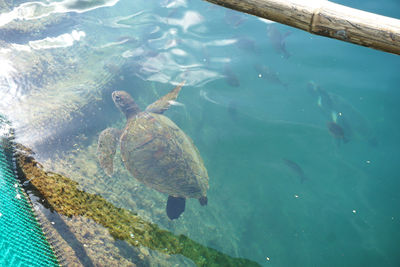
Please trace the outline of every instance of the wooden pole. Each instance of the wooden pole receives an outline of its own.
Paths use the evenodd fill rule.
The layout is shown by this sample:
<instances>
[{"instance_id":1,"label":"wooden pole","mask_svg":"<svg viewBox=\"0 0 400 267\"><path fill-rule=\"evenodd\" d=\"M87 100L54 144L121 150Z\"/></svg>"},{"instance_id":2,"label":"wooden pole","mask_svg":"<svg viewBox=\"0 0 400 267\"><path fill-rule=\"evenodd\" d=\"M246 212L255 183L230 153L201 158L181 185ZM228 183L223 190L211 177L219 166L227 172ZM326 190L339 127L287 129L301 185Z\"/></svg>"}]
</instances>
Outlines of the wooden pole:
<instances>
[{"instance_id":1,"label":"wooden pole","mask_svg":"<svg viewBox=\"0 0 400 267\"><path fill-rule=\"evenodd\" d=\"M371 13L348 7L323 0L206 0L206 1L232 9L254 15L304 30L314 34L320 35L392 53L400 55L400 20Z\"/></svg>"}]
</instances>

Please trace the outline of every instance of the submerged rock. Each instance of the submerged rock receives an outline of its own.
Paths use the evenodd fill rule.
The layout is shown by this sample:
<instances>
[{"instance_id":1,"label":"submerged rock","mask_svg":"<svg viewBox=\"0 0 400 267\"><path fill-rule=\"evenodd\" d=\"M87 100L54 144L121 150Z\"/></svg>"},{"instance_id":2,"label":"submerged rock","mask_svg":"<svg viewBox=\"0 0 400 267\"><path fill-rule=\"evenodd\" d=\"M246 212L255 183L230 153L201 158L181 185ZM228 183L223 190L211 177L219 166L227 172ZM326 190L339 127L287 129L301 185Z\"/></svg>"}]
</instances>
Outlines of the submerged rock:
<instances>
[{"instance_id":1,"label":"submerged rock","mask_svg":"<svg viewBox=\"0 0 400 267\"><path fill-rule=\"evenodd\" d=\"M107 201L102 196L95 194L87 193L79 189L79 184L64 176L56 173L46 172L41 166L23 146L18 146L19 150L17 154L17 158L19 175L24 182L29 184L28 190L47 202L53 210L60 214L71 218L82 217L89 219L106 228L115 239L123 240L132 245L146 247L150 249L158 251L164 254L180 254L192 260L198 266L207 266L214 264L226 266L260 266L255 262L240 258L233 258L214 249L206 247L183 235L176 236L170 232L161 229L155 224L147 222L132 212L125 209L119 208Z\"/></svg>"}]
</instances>

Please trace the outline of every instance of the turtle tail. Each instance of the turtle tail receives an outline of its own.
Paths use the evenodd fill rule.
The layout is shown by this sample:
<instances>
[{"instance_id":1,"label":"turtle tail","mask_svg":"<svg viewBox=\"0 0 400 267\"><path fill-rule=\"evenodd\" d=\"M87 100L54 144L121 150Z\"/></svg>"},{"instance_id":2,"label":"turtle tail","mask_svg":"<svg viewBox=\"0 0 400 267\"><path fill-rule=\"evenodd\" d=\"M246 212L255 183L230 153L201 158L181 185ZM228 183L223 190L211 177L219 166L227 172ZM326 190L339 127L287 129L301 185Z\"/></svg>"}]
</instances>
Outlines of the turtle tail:
<instances>
[{"instance_id":1,"label":"turtle tail","mask_svg":"<svg viewBox=\"0 0 400 267\"><path fill-rule=\"evenodd\" d=\"M166 209L167 215L169 219L173 220L179 218L179 216L183 213L185 209L185 205L186 199L183 197L177 197L169 196L168 199Z\"/></svg>"}]
</instances>

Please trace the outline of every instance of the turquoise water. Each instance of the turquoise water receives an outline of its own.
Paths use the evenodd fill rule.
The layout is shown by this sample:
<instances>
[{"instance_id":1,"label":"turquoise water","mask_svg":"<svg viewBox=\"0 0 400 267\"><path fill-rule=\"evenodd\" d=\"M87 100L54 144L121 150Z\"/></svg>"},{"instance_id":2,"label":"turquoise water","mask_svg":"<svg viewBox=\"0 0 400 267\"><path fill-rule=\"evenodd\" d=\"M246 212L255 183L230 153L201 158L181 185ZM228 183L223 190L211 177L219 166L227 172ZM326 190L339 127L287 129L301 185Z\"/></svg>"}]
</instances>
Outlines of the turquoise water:
<instances>
[{"instance_id":1,"label":"turquoise water","mask_svg":"<svg viewBox=\"0 0 400 267\"><path fill-rule=\"evenodd\" d=\"M253 260L264 266L398 266L400 262L398 251L400 236L398 153L400 145L398 121L400 94L398 90L400 61L398 56L321 37L198 1L121 1L104 1L105 7L87 6L85 2L58 1L29 13L40 2L5 2L0 18L1 59L4 67L0 74L0 112L8 116L15 126L18 140L34 149L38 157L49 168L68 174L90 192L97 192L117 205L134 211L174 233L181 234L229 255ZM138 196L133 189L119 191L118 181L129 179L126 171L118 171L111 187L103 187L87 172L82 179L57 166L51 159L66 158L77 143L82 150L94 145L101 130L110 126L122 126L125 120L112 103L111 92L116 89L129 91L143 109L183 80L187 81L175 104L165 114L193 139L202 156L209 175L208 206L202 207L191 198L182 217L172 222L154 209L163 210L167 196L132 181L142 194ZM400 4L394 0L372 1L340 1L346 5L400 19ZM27 20L18 20L11 9L26 11ZM284 38L285 48L273 46L279 37ZM37 29L31 30L24 28L33 23ZM127 199L135 199L135 206L128 204Z\"/></svg>"}]
</instances>

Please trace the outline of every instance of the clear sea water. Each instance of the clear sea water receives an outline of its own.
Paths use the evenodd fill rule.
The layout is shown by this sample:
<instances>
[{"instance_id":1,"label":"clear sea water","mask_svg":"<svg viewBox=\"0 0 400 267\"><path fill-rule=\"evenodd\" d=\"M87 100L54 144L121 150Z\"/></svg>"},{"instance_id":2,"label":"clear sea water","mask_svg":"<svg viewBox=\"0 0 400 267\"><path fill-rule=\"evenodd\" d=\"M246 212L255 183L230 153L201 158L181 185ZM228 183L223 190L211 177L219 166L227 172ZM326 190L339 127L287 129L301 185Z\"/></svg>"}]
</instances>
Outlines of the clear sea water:
<instances>
[{"instance_id":1,"label":"clear sea water","mask_svg":"<svg viewBox=\"0 0 400 267\"><path fill-rule=\"evenodd\" d=\"M96 192L117 205L133 211L173 233L182 234L202 244L232 256L253 260L264 266L400 266L400 230L399 157L400 141L399 114L400 60L398 56L322 37L199 1L190 0L160 1L100 1L104 6L93 7L85 1L67 1L1 1L0 28L0 112L8 116L16 128L17 140L33 149L38 159L49 169L67 174L89 192ZM163 211L167 196L140 184L121 169L113 179L113 186L103 187L95 177L105 177L101 170L77 175L75 164L97 164L94 146L101 130L110 126L121 127L125 120L111 101L111 92L116 89L129 91L143 109L183 80L187 81L175 104L165 114L193 139L202 156L209 175L208 205L202 208L195 199L188 200L185 213L178 220L168 221ZM400 19L400 2L393 0L375 1L343 0L336 3ZM68 164L57 164L77 155L76 146L88 152L89 161L72 161ZM142 194L118 186L118 181L124 179L137 186ZM287 53L275 48L276 42L284 42ZM134 199L135 205L130 205L125 199Z\"/></svg>"}]
</instances>

